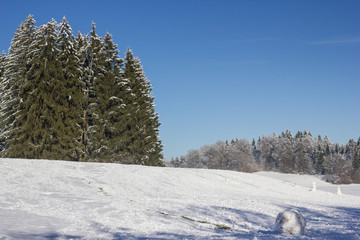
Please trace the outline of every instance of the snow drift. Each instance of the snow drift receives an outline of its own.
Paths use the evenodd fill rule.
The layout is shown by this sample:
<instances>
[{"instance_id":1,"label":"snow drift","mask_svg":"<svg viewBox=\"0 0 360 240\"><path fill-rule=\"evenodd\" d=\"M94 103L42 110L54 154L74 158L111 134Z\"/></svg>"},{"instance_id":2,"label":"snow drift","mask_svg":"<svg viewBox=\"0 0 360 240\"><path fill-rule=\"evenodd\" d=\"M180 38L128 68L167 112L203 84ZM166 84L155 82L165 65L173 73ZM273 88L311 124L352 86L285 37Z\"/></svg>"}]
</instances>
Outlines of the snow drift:
<instances>
[{"instance_id":1,"label":"snow drift","mask_svg":"<svg viewBox=\"0 0 360 240\"><path fill-rule=\"evenodd\" d=\"M161 168L112 164L38 160L0 159L0 239L204 239L285 239L294 238L319 239L358 239L360 231L360 185L341 185L342 195L336 195L337 186L326 183L316 177L274 173L245 173L217 170ZM298 209L307 221L305 236L291 236L274 232L274 222L279 212L292 208ZM312 182L316 182L317 192L310 191Z\"/></svg>"}]
</instances>

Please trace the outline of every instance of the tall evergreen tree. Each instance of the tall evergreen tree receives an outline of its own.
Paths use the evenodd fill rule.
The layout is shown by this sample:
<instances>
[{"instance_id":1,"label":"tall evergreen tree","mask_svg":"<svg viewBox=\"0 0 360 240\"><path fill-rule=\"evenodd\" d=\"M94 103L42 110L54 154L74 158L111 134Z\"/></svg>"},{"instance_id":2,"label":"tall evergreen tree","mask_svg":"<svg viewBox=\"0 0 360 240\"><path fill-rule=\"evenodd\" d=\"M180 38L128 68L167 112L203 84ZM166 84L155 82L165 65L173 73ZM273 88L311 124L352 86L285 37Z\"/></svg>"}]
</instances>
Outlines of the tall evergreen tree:
<instances>
[{"instance_id":1,"label":"tall evergreen tree","mask_svg":"<svg viewBox=\"0 0 360 240\"><path fill-rule=\"evenodd\" d=\"M104 125L103 128L103 138L106 143L107 148L104 154L108 159L109 161L116 162L127 162L130 158L128 153L126 150L126 130L127 132L126 123L130 118L126 115L124 105L125 99L129 99L130 93L127 89L128 88L127 83L122 76L121 70L123 63L123 59L119 59L117 45L113 42L112 37L108 32L103 39L103 46L105 57L105 72L104 79L99 86L99 91L101 95L101 112L103 116Z\"/></svg>"},{"instance_id":2,"label":"tall evergreen tree","mask_svg":"<svg viewBox=\"0 0 360 240\"><path fill-rule=\"evenodd\" d=\"M321 146L322 145L317 145L317 156L316 169L316 173L320 174L324 174L324 169L323 165L325 157L324 154L323 150Z\"/></svg>"},{"instance_id":3,"label":"tall evergreen tree","mask_svg":"<svg viewBox=\"0 0 360 240\"><path fill-rule=\"evenodd\" d=\"M323 168L324 174L332 174L334 170L334 160L331 152L330 147L329 145L326 145L325 152L324 160L323 164Z\"/></svg>"},{"instance_id":4,"label":"tall evergreen tree","mask_svg":"<svg viewBox=\"0 0 360 240\"><path fill-rule=\"evenodd\" d=\"M296 167L299 172L306 173L312 173L313 169L312 162L312 156L314 151L313 147L313 139L311 135L310 135L306 132L303 133L299 131L296 135L295 140L295 155Z\"/></svg>"},{"instance_id":5,"label":"tall evergreen tree","mask_svg":"<svg viewBox=\"0 0 360 240\"><path fill-rule=\"evenodd\" d=\"M83 82L85 99L84 104L84 110L83 108L85 119L83 139L85 150L85 158L99 161L103 152L107 148L103 138L104 134L103 133L104 124L101 112L100 104L101 98L98 96L100 95L101 83L104 77L105 71L104 67L105 61L101 38L97 35L95 23L93 23L88 44L83 43L86 47L85 52L85 61L83 64Z\"/></svg>"},{"instance_id":6,"label":"tall evergreen tree","mask_svg":"<svg viewBox=\"0 0 360 240\"><path fill-rule=\"evenodd\" d=\"M60 132L56 123L59 117L58 108L55 97L58 95L58 90L59 80L62 74L60 65L57 59L58 55L57 37L56 30L56 22L54 20L45 25L42 25L36 33L35 39L30 46L32 50L28 55L28 61L30 68L26 74L26 81L20 90L20 95L22 99L20 106L20 111L13 137L10 141L10 147L9 151L12 157L39 158L52 159L60 159L64 158L58 136Z\"/></svg>"},{"instance_id":7,"label":"tall evergreen tree","mask_svg":"<svg viewBox=\"0 0 360 240\"><path fill-rule=\"evenodd\" d=\"M277 158L275 156L275 148L277 139L275 134L273 134L273 135L265 137L264 136L259 140L260 145L259 149L260 151L260 160L265 171L275 171L277 170L279 166L279 162Z\"/></svg>"},{"instance_id":8,"label":"tall evergreen tree","mask_svg":"<svg viewBox=\"0 0 360 240\"><path fill-rule=\"evenodd\" d=\"M128 148L132 156L134 156L136 162L145 165L163 165L162 160L162 145L158 135L160 123L158 115L155 111L154 98L151 94L152 89L149 82L146 78L139 59L133 55L132 51L129 48L126 53L124 73L124 77L128 82L129 89L131 92L131 102L128 106L127 110L131 115L131 121L129 121L127 126L130 134L130 144Z\"/></svg>"},{"instance_id":9,"label":"tall evergreen tree","mask_svg":"<svg viewBox=\"0 0 360 240\"><path fill-rule=\"evenodd\" d=\"M83 101L82 104L82 118L81 116L82 123L80 124L81 128L81 139L83 147L83 155L80 160L85 161L87 160L87 151L86 147L87 137L88 122L87 121L88 95L88 91L89 87L88 83L89 75L88 61L89 57L88 48L88 35L84 35L79 32L75 40L76 44L75 45L76 51L79 61L81 73L80 80L82 84Z\"/></svg>"},{"instance_id":10,"label":"tall evergreen tree","mask_svg":"<svg viewBox=\"0 0 360 240\"><path fill-rule=\"evenodd\" d=\"M0 54L0 79L3 79L3 77L5 70L5 65L6 55L4 51L1 53Z\"/></svg>"},{"instance_id":11,"label":"tall evergreen tree","mask_svg":"<svg viewBox=\"0 0 360 240\"><path fill-rule=\"evenodd\" d=\"M279 136L275 150L275 154L278 159L279 165L279 169L281 172L290 173L295 170L295 166L294 145L294 139L290 130L285 130L287 131L280 136Z\"/></svg>"},{"instance_id":12,"label":"tall evergreen tree","mask_svg":"<svg viewBox=\"0 0 360 240\"><path fill-rule=\"evenodd\" d=\"M4 74L1 83L1 102L0 117L1 127L0 134L1 156L6 157L12 156L8 152L10 140L12 139L14 130L20 113L19 107L22 100L21 96L19 94L22 87L25 83L25 76L30 67L27 61L31 49L30 46L34 40L37 29L32 15L30 15L26 18L25 23L21 23L19 29L17 29L11 43L4 67Z\"/></svg>"},{"instance_id":13,"label":"tall evergreen tree","mask_svg":"<svg viewBox=\"0 0 360 240\"><path fill-rule=\"evenodd\" d=\"M6 131L6 127L3 123L3 118L5 114L4 110L6 107L6 102L5 93L7 89L7 82L4 77L5 68L5 64L6 58L5 52L2 52L0 55L0 89L1 93L0 97L0 155L1 157L1 153L5 150L6 140L6 139L1 137L3 135L2 133Z\"/></svg>"},{"instance_id":14,"label":"tall evergreen tree","mask_svg":"<svg viewBox=\"0 0 360 240\"><path fill-rule=\"evenodd\" d=\"M37 28L33 18L30 14L25 23L21 24L13 39L8 56L0 55L0 81L1 99L0 121L1 125L0 136L0 150L1 156L28 158L39 158L73 160L111 161L150 165L162 165L162 146L158 136L159 118L155 110L150 82L146 78L139 60L129 50L126 55L126 64L123 69L123 61L118 55L117 45L113 43L111 35L107 33L103 41L95 32L94 22L89 36L79 34L76 40L65 17L58 26L54 20Z\"/></svg>"},{"instance_id":15,"label":"tall evergreen tree","mask_svg":"<svg viewBox=\"0 0 360 240\"><path fill-rule=\"evenodd\" d=\"M63 159L76 160L83 160L85 151L83 145L81 135L82 137L83 114L82 107L84 99L82 90L80 61L76 53L76 42L72 32L72 30L65 17L64 17L58 27L59 30L57 40L59 48L58 58L62 72L60 79L57 79L54 91L54 96L58 109L56 123L58 129L60 130L58 135L59 141L63 150Z\"/></svg>"}]
</instances>

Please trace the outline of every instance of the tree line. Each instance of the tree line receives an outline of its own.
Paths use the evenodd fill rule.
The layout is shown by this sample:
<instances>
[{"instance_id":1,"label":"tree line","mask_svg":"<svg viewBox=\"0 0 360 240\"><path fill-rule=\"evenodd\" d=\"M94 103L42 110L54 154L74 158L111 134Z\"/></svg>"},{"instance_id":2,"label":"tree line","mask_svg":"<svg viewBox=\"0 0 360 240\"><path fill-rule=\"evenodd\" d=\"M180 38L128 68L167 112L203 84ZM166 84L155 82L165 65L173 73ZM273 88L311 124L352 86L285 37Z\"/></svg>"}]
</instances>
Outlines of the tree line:
<instances>
[{"instance_id":1,"label":"tree line","mask_svg":"<svg viewBox=\"0 0 360 240\"><path fill-rule=\"evenodd\" d=\"M311 132L303 131L298 131L294 138L291 131L287 130L278 136L274 134L270 136L260 136L256 142L254 138L251 143L245 139L226 141L220 141L212 145L203 146L200 150L190 150L186 155L180 157L172 158L168 165L174 167L198 168L219 169L240 171L244 172L265 171L273 171L285 173L310 174L321 174L326 176L326 180L335 183L360 183L360 137L357 142L352 139L345 145L341 145L332 143L327 136L323 137L319 135L316 139L312 136Z\"/></svg>"},{"instance_id":2,"label":"tree line","mask_svg":"<svg viewBox=\"0 0 360 240\"><path fill-rule=\"evenodd\" d=\"M145 76L140 60L128 48L124 58L120 58L118 47L113 41L111 34L107 33L103 38L98 35L94 22L89 34L78 33L75 38L65 16L59 24L54 20L37 27L33 16L29 15L16 31L7 55L3 52L0 56L0 106L0 156L14 158L49 159L57 159L77 161L95 161L150 165L163 165L162 144L159 138L159 117L155 110L151 84Z\"/></svg>"}]
</instances>

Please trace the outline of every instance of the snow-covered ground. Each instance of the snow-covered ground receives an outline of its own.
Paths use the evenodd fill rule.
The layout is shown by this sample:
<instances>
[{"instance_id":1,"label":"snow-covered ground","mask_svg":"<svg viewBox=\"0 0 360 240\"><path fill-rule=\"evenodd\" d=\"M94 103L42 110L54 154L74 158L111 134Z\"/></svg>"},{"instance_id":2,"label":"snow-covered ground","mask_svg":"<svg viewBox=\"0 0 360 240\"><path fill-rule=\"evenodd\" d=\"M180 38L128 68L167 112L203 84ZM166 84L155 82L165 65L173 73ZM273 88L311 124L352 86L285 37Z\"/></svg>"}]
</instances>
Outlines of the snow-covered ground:
<instances>
[{"instance_id":1,"label":"snow-covered ground","mask_svg":"<svg viewBox=\"0 0 360 240\"><path fill-rule=\"evenodd\" d=\"M337 194L337 186L323 182L319 177L260 172L252 174L217 170L161 168L112 164L67 162L61 161L0 159L0 239L290 239L360 239L360 185L341 186L342 195ZM280 234L274 230L277 213L290 208L297 209L307 221L305 236L289 236ZM313 182L316 182L317 192L311 191Z\"/></svg>"}]
</instances>

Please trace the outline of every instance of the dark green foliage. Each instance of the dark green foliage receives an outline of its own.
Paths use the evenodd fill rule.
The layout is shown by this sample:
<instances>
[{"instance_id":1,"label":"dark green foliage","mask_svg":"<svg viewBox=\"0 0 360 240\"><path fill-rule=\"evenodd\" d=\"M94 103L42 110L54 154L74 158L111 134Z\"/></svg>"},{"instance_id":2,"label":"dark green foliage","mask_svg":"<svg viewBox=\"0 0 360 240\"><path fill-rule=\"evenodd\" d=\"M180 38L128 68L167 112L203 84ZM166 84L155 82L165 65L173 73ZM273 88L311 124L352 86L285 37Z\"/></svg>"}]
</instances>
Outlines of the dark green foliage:
<instances>
[{"instance_id":1,"label":"dark green foliage","mask_svg":"<svg viewBox=\"0 0 360 240\"><path fill-rule=\"evenodd\" d=\"M128 51L125 68L110 34L106 34L103 40L97 35L94 22L89 36L80 34L75 38L65 16L58 26L54 20L38 28L34 26L35 22L30 15L14 36L8 56L0 55L1 108L0 115L1 128L0 137L0 152L3 157L56 159L83 161L115 162L162 166L162 146L158 136L159 119L155 110L149 81L145 77L139 60Z\"/></svg>"},{"instance_id":2,"label":"dark green foliage","mask_svg":"<svg viewBox=\"0 0 360 240\"><path fill-rule=\"evenodd\" d=\"M35 21L32 15L29 15L26 19L25 23L21 23L19 27L16 31L11 43L8 54L5 61L3 77L1 81L1 112L0 116L1 128L0 137L1 151L0 155L3 157L11 157L8 153L9 143L13 136L13 131L16 127L16 122L19 117L20 111L19 109L22 99L19 95L22 87L26 82L25 82L27 71L31 68L27 61L30 47L34 39L37 29L35 26Z\"/></svg>"},{"instance_id":3,"label":"dark green foliage","mask_svg":"<svg viewBox=\"0 0 360 240\"><path fill-rule=\"evenodd\" d=\"M30 68L26 73L24 85L18 95L22 97L19 109L19 118L17 119L12 139L10 139L10 146L9 153L13 157L60 159L63 157L63 149L60 142L59 136L62 126L58 126L62 118L61 111L58 96L62 90L61 85L62 73L60 63L57 59L58 51L56 29L56 23L53 21L45 25L42 25L36 33L35 39L30 46L31 52L27 55Z\"/></svg>"},{"instance_id":4,"label":"dark green foliage","mask_svg":"<svg viewBox=\"0 0 360 240\"><path fill-rule=\"evenodd\" d=\"M84 78L83 78L85 89L84 88L85 96L84 113L86 125L85 124L84 135L85 135L84 142L86 155L88 159L96 160L101 158L101 156L106 148L103 137L104 136L103 129L104 122L102 109L104 102L103 96L106 95L106 90L102 88L105 75L105 58L102 46L101 38L96 33L95 25L93 22L89 41L86 46L85 55Z\"/></svg>"},{"instance_id":5,"label":"dark green foliage","mask_svg":"<svg viewBox=\"0 0 360 240\"><path fill-rule=\"evenodd\" d=\"M125 59L124 77L127 83L129 94L126 102L124 102L125 105L124 112L127 116L126 120L128 131L127 141L129 146L127 150L131 156L135 156L135 164L152 165L162 165L161 161L158 160L162 158L162 146L158 136L159 118L155 110L150 83L146 78L141 65L140 60L136 57L134 57L132 51L128 49Z\"/></svg>"},{"instance_id":6,"label":"dark green foliage","mask_svg":"<svg viewBox=\"0 0 360 240\"><path fill-rule=\"evenodd\" d=\"M6 141L5 134L3 134L6 130L6 126L4 123L4 118L6 115L4 109L5 111L6 103L6 96L7 88L8 88L6 79L4 78L5 66L6 56L4 51L0 55L0 93L1 91L0 100L0 149L0 153L4 151L6 148Z\"/></svg>"},{"instance_id":7,"label":"dark green foliage","mask_svg":"<svg viewBox=\"0 0 360 240\"><path fill-rule=\"evenodd\" d=\"M3 77L5 70L5 65L6 55L4 51L0 54L0 79L3 79Z\"/></svg>"},{"instance_id":8,"label":"dark green foliage","mask_svg":"<svg viewBox=\"0 0 360 240\"><path fill-rule=\"evenodd\" d=\"M104 69L105 70L104 79L99 86L99 91L102 96L102 102L100 110L103 117L103 139L106 143L107 148L104 150L107 159L112 162L122 162L127 163L126 159L129 158L128 153L126 150L126 141L127 133L126 122L128 121L128 117L124 111L124 103L131 93L127 89L126 83L122 77L121 69L124 61L118 57L117 45L113 43L112 36L108 33L104 36L103 48L105 60Z\"/></svg>"},{"instance_id":9,"label":"dark green foliage","mask_svg":"<svg viewBox=\"0 0 360 240\"><path fill-rule=\"evenodd\" d=\"M77 55L76 48L75 49L76 42L70 26L67 22L65 16L59 26L59 31L57 41L58 46L59 44L59 55L60 67L62 72L60 81L57 81L55 101L59 106L60 104L57 114L60 115L56 118L57 126L59 129L59 133L58 137L64 150L63 156L66 155L66 158L61 158L68 160L81 160L84 158L85 150L82 143L82 133L81 129L83 128L83 115L82 106L84 101L84 97L82 89L82 83L80 79L82 72L80 66L80 61Z\"/></svg>"}]
</instances>

